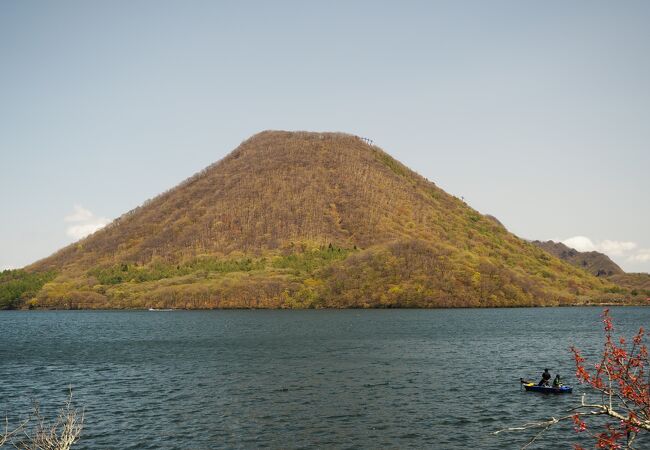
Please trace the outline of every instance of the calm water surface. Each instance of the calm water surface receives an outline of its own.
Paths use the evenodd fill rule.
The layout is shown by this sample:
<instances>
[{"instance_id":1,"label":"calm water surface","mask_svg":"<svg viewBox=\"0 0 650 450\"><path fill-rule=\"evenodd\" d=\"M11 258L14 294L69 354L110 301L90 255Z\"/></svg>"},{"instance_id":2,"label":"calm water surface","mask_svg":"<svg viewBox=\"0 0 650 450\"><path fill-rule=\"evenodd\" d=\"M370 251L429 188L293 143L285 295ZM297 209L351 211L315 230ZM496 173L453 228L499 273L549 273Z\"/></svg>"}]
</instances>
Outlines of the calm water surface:
<instances>
[{"instance_id":1,"label":"calm water surface","mask_svg":"<svg viewBox=\"0 0 650 450\"><path fill-rule=\"evenodd\" d=\"M538 377L545 366L572 383L574 370L569 348L572 344L593 353L603 344L598 308L552 308L548 309L437 310L214 311L134 312L0 312L0 412L14 419L29 412L32 398L40 400L44 411L62 405L71 385L76 403L85 408L85 426L79 448L137 449L286 448L470 448L493 449L517 448L532 435L524 433L490 435L494 430L560 414L579 401L580 386L569 396L548 396L520 391L519 377ZM642 325L650 329L650 308L619 308L612 311L618 331L630 336ZM536 448L555 448L577 438L568 426L549 433Z\"/></svg>"}]
</instances>

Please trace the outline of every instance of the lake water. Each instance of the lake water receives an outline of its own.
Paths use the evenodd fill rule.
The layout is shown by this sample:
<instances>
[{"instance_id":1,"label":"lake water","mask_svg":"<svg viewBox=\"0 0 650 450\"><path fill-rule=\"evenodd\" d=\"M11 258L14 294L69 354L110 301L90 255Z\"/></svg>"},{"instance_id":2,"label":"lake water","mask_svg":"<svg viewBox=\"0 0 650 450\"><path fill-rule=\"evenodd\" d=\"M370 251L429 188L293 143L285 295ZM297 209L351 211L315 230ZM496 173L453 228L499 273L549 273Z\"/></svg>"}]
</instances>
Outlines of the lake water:
<instances>
[{"instance_id":1,"label":"lake water","mask_svg":"<svg viewBox=\"0 0 650 450\"><path fill-rule=\"evenodd\" d=\"M533 436L529 433L490 434L494 430L562 414L578 402L582 388L577 385L573 395L549 396L521 391L519 377L538 378L545 366L574 384L574 367L569 348L572 344L594 354L602 345L601 308L548 308L544 309L240 311L109 312L75 311L0 312L0 413L14 419L29 412L32 399L38 399L46 412L63 404L70 384L76 404L85 408L85 425L78 449L137 449L286 448L470 448L493 449L516 448ZM614 308L613 314L617 330L628 336L650 323L650 308ZM550 431L536 448L553 448L577 440L569 425Z\"/></svg>"}]
</instances>

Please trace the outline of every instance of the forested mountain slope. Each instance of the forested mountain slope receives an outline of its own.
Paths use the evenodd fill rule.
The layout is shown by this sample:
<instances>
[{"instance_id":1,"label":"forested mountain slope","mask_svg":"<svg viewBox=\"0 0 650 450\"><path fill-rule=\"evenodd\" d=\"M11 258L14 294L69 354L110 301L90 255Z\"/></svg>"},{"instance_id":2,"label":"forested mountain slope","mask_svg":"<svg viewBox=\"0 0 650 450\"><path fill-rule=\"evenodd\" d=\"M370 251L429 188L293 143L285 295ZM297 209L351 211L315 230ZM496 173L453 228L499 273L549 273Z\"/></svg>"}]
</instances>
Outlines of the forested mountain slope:
<instances>
[{"instance_id":1,"label":"forested mountain slope","mask_svg":"<svg viewBox=\"0 0 650 450\"><path fill-rule=\"evenodd\" d=\"M412 307L553 305L612 299L618 288L563 261L510 233L493 218L484 216L362 139L348 134L266 131L253 136L224 158L170 190L116 220L108 226L11 276L43 279L42 283L11 301L11 307L139 307L160 306L190 308L238 307Z\"/></svg>"}]
</instances>

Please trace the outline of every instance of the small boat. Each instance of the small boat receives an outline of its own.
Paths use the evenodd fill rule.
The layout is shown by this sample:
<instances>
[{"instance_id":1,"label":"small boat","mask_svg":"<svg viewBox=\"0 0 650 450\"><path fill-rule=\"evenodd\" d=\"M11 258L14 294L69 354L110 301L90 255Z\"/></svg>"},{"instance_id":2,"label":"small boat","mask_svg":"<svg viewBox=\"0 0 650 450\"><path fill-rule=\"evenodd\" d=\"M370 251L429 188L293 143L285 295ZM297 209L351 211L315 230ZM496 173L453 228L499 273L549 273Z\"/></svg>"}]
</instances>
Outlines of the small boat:
<instances>
[{"instance_id":1,"label":"small boat","mask_svg":"<svg viewBox=\"0 0 650 450\"><path fill-rule=\"evenodd\" d=\"M153 308L149 308L149 311L155 311L162 312L173 311L173 309L163 309Z\"/></svg>"},{"instance_id":2,"label":"small boat","mask_svg":"<svg viewBox=\"0 0 650 450\"><path fill-rule=\"evenodd\" d=\"M532 381L528 381L520 378L521 385L522 384L526 391L546 393L547 394L559 394L572 393L572 387L567 385L561 385L557 387L542 385L541 386L536 383Z\"/></svg>"}]
</instances>

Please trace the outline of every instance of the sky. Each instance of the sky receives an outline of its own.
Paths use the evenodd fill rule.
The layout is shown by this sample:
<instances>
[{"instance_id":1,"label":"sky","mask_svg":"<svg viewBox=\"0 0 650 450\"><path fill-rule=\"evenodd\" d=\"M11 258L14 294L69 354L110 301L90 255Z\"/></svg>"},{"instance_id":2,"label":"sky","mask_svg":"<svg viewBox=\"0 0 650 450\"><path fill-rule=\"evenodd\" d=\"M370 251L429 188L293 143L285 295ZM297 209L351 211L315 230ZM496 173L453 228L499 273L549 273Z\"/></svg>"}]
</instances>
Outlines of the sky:
<instances>
[{"instance_id":1,"label":"sky","mask_svg":"<svg viewBox=\"0 0 650 450\"><path fill-rule=\"evenodd\" d=\"M0 269L23 267L82 237L225 156L251 135L266 129L348 132L369 138L393 156L481 212L496 216L508 229L524 239L565 241L578 250L602 250L627 271L650 272L650 2L644 1L345 1L57 1L3 0L0 11Z\"/></svg>"}]
</instances>

